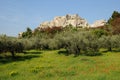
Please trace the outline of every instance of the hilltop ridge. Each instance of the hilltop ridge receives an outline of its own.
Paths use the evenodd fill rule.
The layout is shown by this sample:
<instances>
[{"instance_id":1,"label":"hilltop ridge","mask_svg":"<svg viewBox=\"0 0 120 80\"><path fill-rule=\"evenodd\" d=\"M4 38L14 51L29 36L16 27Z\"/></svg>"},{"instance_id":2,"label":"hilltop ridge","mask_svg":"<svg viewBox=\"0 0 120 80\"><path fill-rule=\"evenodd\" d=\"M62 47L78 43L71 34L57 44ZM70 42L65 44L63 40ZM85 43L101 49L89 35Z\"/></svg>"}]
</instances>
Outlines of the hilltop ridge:
<instances>
[{"instance_id":1,"label":"hilltop ridge","mask_svg":"<svg viewBox=\"0 0 120 80\"><path fill-rule=\"evenodd\" d=\"M54 19L48 22L48 21L43 22L37 27L40 28L46 28L51 27L49 28L56 27L65 27L71 25L74 27L89 27L89 25L87 21L79 16L80 15L76 14L73 15L68 14L64 16L58 16L54 17Z\"/></svg>"},{"instance_id":2,"label":"hilltop ridge","mask_svg":"<svg viewBox=\"0 0 120 80\"><path fill-rule=\"evenodd\" d=\"M86 21L88 20L86 20L78 15L79 14L75 14L73 15L68 14L64 16L58 16L54 17L54 19L50 21L46 21L41 23L38 27L39 31L41 29L49 28L58 27L63 27L63 28L67 26L72 25L72 27L77 28L85 28L96 27L103 26L107 23L106 22L105 20L97 20L97 22L96 22L91 25Z\"/></svg>"}]
</instances>

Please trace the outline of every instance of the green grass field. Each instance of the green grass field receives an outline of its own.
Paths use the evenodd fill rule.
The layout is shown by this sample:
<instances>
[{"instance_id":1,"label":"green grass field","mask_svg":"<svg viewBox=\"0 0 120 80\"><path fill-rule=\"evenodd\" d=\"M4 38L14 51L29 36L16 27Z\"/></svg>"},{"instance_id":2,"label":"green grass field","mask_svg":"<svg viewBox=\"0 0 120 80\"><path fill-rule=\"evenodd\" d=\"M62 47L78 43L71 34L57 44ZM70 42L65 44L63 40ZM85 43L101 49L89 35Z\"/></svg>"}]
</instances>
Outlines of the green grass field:
<instances>
[{"instance_id":1,"label":"green grass field","mask_svg":"<svg viewBox=\"0 0 120 80\"><path fill-rule=\"evenodd\" d=\"M102 54L104 55L91 57L89 56L82 56L74 57L74 55L66 56L63 54L61 53L65 51L61 51L59 50L47 51L37 51L33 50L29 52L25 53L27 54L20 53L22 54L17 54L17 59L13 61L8 57L7 56L7 60L1 57L0 62L0 80L120 80L120 52L106 52ZM8 60L10 61L7 61Z\"/></svg>"}]
</instances>

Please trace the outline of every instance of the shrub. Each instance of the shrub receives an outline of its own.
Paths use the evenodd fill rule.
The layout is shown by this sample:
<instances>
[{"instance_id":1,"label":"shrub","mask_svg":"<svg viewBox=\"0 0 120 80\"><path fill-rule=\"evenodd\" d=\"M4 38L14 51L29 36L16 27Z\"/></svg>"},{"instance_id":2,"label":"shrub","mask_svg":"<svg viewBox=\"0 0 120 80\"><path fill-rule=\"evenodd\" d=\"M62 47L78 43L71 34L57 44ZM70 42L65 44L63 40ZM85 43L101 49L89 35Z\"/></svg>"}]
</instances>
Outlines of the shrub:
<instances>
[{"instance_id":1,"label":"shrub","mask_svg":"<svg viewBox=\"0 0 120 80\"><path fill-rule=\"evenodd\" d=\"M33 48L34 41L31 39L22 39L20 40L24 47L24 50L29 50Z\"/></svg>"},{"instance_id":2,"label":"shrub","mask_svg":"<svg viewBox=\"0 0 120 80\"><path fill-rule=\"evenodd\" d=\"M22 37L24 38L28 38L32 37L32 31L28 26L26 30L26 31L22 33Z\"/></svg>"},{"instance_id":3,"label":"shrub","mask_svg":"<svg viewBox=\"0 0 120 80\"><path fill-rule=\"evenodd\" d=\"M98 38L104 35L107 35L107 31L106 31L102 29L95 29L95 31L94 29L92 33L98 37Z\"/></svg>"},{"instance_id":4,"label":"shrub","mask_svg":"<svg viewBox=\"0 0 120 80\"><path fill-rule=\"evenodd\" d=\"M31 47L30 45L31 49L36 49L40 50L41 49L41 45L40 44L41 40L37 37L33 37L31 41L30 40L31 44Z\"/></svg>"},{"instance_id":5,"label":"shrub","mask_svg":"<svg viewBox=\"0 0 120 80\"><path fill-rule=\"evenodd\" d=\"M49 49L48 43L49 45L49 40L44 38L42 38L40 42L40 46L42 50Z\"/></svg>"},{"instance_id":6,"label":"shrub","mask_svg":"<svg viewBox=\"0 0 120 80\"><path fill-rule=\"evenodd\" d=\"M54 39L49 39L49 44L48 42L49 49L53 50L57 49L61 49L60 48L58 40Z\"/></svg>"}]
</instances>

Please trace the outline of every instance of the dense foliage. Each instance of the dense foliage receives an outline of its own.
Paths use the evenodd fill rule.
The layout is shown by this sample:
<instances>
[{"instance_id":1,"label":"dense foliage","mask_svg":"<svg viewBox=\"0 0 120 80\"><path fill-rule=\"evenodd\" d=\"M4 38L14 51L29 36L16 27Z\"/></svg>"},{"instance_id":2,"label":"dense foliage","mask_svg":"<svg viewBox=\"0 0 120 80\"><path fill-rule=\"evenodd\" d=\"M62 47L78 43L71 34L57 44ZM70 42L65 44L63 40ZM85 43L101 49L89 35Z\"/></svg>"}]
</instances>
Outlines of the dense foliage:
<instances>
[{"instance_id":1,"label":"dense foliage","mask_svg":"<svg viewBox=\"0 0 120 80\"><path fill-rule=\"evenodd\" d=\"M108 21L108 25L112 30L111 29L112 34L119 34L120 32L120 13L116 11L114 11L111 17Z\"/></svg>"},{"instance_id":2,"label":"dense foliage","mask_svg":"<svg viewBox=\"0 0 120 80\"><path fill-rule=\"evenodd\" d=\"M60 27L56 27L43 29L40 30L36 29L33 31L29 28L24 32L23 31L22 37L18 38L12 38L2 35L0 37L0 53L9 52L11 52L12 57L14 57L16 52L22 52L25 50L33 49L44 50L52 50L59 49L63 48L66 49L66 53L67 55L72 54L76 55L74 56L83 55L87 55L91 56L100 55L100 54L99 50L102 48L106 49L110 51L112 51L113 48L120 48L120 37L119 33L120 25L119 26L116 22L116 25L113 25L113 22L120 17L120 13L116 12L115 11L112 15L112 16L108 22L107 26L108 25L109 25L109 30L102 28L104 29L92 29L74 28L70 25L64 28L64 29ZM117 25L118 27L115 26ZM112 26L112 29L110 29L111 28ZM113 29L114 28L116 29Z\"/></svg>"},{"instance_id":3,"label":"dense foliage","mask_svg":"<svg viewBox=\"0 0 120 80\"><path fill-rule=\"evenodd\" d=\"M13 58L15 57L15 53L16 53L19 52L17 53L23 52L24 48L23 44L18 40L15 38L11 38L4 35L1 35L0 38L0 53L10 52Z\"/></svg>"}]
</instances>

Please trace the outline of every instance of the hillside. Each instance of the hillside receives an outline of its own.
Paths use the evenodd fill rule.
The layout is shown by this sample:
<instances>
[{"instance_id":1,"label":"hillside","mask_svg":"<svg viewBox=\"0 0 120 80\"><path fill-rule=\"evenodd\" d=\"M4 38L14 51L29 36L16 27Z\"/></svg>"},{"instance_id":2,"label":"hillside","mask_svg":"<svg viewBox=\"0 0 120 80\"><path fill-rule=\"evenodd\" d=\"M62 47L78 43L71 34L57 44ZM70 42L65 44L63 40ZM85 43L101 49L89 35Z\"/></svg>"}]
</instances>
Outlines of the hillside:
<instances>
[{"instance_id":1,"label":"hillside","mask_svg":"<svg viewBox=\"0 0 120 80\"><path fill-rule=\"evenodd\" d=\"M34 34L41 32L54 33L54 32L63 30L67 28L72 29L73 28L77 29L86 28L90 29L91 28L100 28L106 25L107 22L104 20L96 20L93 24L89 24L87 20L81 17L77 14L72 15L68 14L64 16L58 16L54 17L54 19L50 21L45 21L41 23L40 24L37 28L36 28L31 32ZM22 37L22 36L24 32L21 32L17 35L20 37Z\"/></svg>"}]
</instances>

